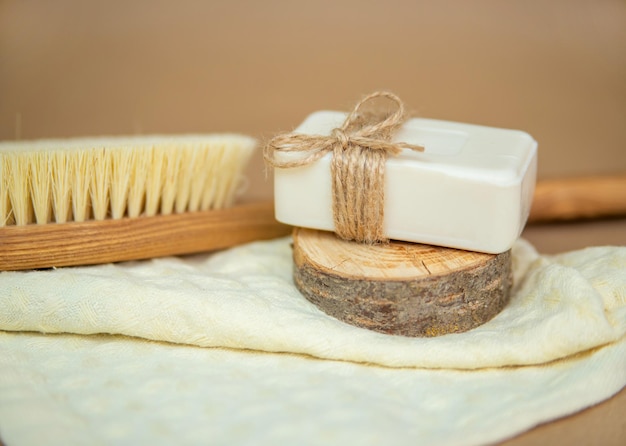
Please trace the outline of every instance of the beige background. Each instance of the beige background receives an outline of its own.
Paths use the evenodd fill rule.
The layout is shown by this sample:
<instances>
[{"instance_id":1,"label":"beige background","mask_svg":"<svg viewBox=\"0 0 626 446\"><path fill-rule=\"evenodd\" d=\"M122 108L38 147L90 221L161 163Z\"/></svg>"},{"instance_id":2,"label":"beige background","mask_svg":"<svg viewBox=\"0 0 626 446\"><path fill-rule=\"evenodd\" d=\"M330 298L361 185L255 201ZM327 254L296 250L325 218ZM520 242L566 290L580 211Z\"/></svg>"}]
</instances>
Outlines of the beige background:
<instances>
[{"instance_id":1,"label":"beige background","mask_svg":"<svg viewBox=\"0 0 626 446\"><path fill-rule=\"evenodd\" d=\"M626 2L622 0L476 0L297 1L293 0L177 1L0 0L0 139L56 137L113 134L209 132L235 131L264 139L281 130L292 130L309 112L320 109L347 109L365 93L386 88L401 96L415 115L526 130L539 142L539 178L626 172ZM619 444L626 439L626 394L623 390L617 398L570 418L535 429L510 444L571 442L575 444ZM598 244L626 244L626 219L529 227L524 235L546 253ZM250 169L253 184L250 195L267 196L272 192L258 157Z\"/></svg>"}]
</instances>

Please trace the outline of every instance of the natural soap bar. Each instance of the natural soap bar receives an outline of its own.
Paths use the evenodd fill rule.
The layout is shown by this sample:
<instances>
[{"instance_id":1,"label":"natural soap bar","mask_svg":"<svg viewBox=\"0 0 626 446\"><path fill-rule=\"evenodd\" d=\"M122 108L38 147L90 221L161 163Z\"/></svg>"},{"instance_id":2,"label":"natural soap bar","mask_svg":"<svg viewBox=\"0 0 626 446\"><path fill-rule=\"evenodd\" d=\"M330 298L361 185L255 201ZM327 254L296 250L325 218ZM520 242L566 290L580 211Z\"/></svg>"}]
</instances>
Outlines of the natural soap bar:
<instances>
[{"instance_id":1,"label":"natural soap bar","mask_svg":"<svg viewBox=\"0 0 626 446\"><path fill-rule=\"evenodd\" d=\"M529 213L535 184L537 143L526 132L420 118L408 120L394 135L393 140L424 146L424 152L405 150L398 156L389 156L385 166L384 232L387 238L490 253L500 253L510 249L524 227ZM296 226L333 231L331 166L331 152L315 162L301 167L275 169L275 209L277 221ZM310 115L294 132L308 134L327 135L345 121L346 113L322 111ZM274 155L281 160L293 160L306 155L295 152L281 152Z\"/></svg>"}]
</instances>

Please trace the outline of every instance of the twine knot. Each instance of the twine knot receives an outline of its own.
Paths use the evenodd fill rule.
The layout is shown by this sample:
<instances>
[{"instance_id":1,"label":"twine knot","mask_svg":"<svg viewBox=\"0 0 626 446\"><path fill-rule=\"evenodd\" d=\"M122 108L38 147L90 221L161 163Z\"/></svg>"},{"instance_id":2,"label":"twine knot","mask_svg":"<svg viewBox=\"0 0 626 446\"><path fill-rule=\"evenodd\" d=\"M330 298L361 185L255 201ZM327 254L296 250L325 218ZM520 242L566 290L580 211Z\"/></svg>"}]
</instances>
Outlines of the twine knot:
<instances>
[{"instance_id":1,"label":"twine knot","mask_svg":"<svg viewBox=\"0 0 626 446\"><path fill-rule=\"evenodd\" d=\"M387 242L383 227L384 215L385 162L389 156L397 156L405 149L424 151L423 147L405 143L391 141L393 134L406 120L403 102L395 95L388 92L375 92L362 99L349 114L341 126L332 130L328 136L293 133L280 134L271 139L265 147L264 156L267 163L276 168L291 168L309 165L331 152L332 203L335 232L343 239L366 243ZM364 106L378 98L390 99L394 108L390 113L377 108L364 111ZM290 160L280 160L276 158L276 152L300 152L306 155Z\"/></svg>"},{"instance_id":2,"label":"twine knot","mask_svg":"<svg viewBox=\"0 0 626 446\"><path fill-rule=\"evenodd\" d=\"M349 146L350 142L349 136L340 128L336 128L331 131L330 136L336 139L336 140L340 145L342 150L347 150Z\"/></svg>"}]
</instances>

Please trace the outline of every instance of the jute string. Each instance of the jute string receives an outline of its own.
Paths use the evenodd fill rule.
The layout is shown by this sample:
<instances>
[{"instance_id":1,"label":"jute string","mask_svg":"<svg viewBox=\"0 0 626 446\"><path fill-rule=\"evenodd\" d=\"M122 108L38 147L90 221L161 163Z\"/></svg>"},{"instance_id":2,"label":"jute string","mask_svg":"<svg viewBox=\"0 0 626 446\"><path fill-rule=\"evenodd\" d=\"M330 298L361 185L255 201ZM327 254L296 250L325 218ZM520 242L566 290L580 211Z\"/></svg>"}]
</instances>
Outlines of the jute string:
<instances>
[{"instance_id":1,"label":"jute string","mask_svg":"<svg viewBox=\"0 0 626 446\"><path fill-rule=\"evenodd\" d=\"M333 130L328 136L293 133L280 134L271 139L265 147L264 156L267 163L276 168L294 168L314 163L328 153L332 153L331 171L332 185L332 204L335 232L343 239L366 243L375 243L388 241L384 233L385 175L385 162L389 156L398 156L404 148L422 152L424 147L400 142L391 142L393 134L406 120L403 102L395 95L388 92L375 92L363 98L347 117L342 126ZM369 110L364 108L378 98L386 98L392 102L392 110L386 111L376 108ZM301 152L304 156L288 160L277 159L276 152Z\"/></svg>"}]
</instances>

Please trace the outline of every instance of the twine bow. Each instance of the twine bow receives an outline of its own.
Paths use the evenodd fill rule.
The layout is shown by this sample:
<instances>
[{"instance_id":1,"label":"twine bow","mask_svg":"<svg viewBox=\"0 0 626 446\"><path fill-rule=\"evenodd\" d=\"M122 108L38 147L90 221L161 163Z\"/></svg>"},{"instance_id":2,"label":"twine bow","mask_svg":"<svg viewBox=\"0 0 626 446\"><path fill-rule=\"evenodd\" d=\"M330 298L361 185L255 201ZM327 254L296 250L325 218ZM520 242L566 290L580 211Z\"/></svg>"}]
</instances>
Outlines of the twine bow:
<instances>
[{"instance_id":1,"label":"twine bow","mask_svg":"<svg viewBox=\"0 0 626 446\"><path fill-rule=\"evenodd\" d=\"M303 166L313 163L332 151L331 173L333 198L332 202L335 231L340 238L367 243L387 242L383 227L384 215L385 162L389 156L397 156L405 149L424 151L423 147L402 142L391 142L393 134L406 121L403 102L395 95L388 92L375 92L362 99L347 117L342 126L333 130L328 136L293 133L280 134L271 139L265 147L264 155L266 162L276 168L291 168ZM386 98L393 102L395 110L386 116L382 111L375 109L368 111L363 110L364 105L378 98ZM286 160L277 159L276 152L299 152L307 154L296 159Z\"/></svg>"}]
</instances>

